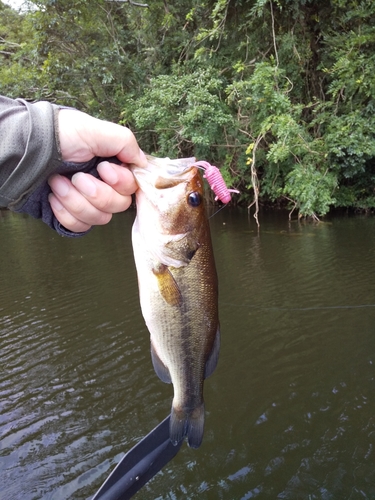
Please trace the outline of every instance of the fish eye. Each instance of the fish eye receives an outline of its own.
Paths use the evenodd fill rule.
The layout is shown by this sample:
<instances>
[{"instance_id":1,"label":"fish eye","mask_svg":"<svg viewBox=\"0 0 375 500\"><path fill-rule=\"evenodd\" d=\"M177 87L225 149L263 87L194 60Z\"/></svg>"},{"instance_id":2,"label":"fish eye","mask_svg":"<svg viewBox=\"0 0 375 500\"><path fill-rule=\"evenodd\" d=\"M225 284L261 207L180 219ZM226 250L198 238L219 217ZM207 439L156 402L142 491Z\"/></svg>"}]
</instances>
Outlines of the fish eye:
<instances>
[{"instance_id":1,"label":"fish eye","mask_svg":"<svg viewBox=\"0 0 375 500\"><path fill-rule=\"evenodd\" d=\"M200 193L196 192L190 192L188 196L188 204L192 207L197 207L201 204L202 200Z\"/></svg>"}]
</instances>

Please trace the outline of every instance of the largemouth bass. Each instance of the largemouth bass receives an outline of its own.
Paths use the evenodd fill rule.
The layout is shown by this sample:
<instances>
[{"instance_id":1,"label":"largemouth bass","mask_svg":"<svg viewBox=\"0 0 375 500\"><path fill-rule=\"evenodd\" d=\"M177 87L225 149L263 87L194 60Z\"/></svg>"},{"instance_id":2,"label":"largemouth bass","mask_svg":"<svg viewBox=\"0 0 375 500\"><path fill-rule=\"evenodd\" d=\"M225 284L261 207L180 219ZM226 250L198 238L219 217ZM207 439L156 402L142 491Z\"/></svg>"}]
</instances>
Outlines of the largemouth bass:
<instances>
[{"instance_id":1,"label":"largemouth bass","mask_svg":"<svg viewBox=\"0 0 375 500\"><path fill-rule=\"evenodd\" d=\"M170 439L175 445L187 436L189 446L196 448L200 446L203 437L204 421L203 381L214 371L218 358L220 342L218 311L218 285L208 221L205 209L203 180L194 158L175 160L148 157L148 168L131 167L139 188L136 193L137 216L133 226L132 237L135 261L137 270L142 313L150 333L152 362L157 375L164 382L173 384L174 392L170 424Z\"/></svg>"}]
</instances>

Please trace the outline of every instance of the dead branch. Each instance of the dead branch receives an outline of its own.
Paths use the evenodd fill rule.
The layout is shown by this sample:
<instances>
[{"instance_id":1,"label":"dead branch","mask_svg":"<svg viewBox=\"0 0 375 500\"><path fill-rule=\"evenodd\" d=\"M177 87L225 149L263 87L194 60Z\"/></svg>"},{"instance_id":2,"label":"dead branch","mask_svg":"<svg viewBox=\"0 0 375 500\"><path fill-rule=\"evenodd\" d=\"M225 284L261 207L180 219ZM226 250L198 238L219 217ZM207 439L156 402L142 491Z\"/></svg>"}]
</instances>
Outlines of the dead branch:
<instances>
[{"instance_id":1,"label":"dead branch","mask_svg":"<svg viewBox=\"0 0 375 500\"><path fill-rule=\"evenodd\" d=\"M297 201L296 201L292 199L287 196L284 195L283 198L287 199L289 202L293 203L294 206L293 207L289 213L289 221L291 221L292 214L297 207L298 205Z\"/></svg>"},{"instance_id":2,"label":"dead branch","mask_svg":"<svg viewBox=\"0 0 375 500\"><path fill-rule=\"evenodd\" d=\"M132 0L105 0L108 2L128 3L131 5L135 6L140 7L148 8L150 6L147 4L143 4L136 2L135 2Z\"/></svg>"},{"instance_id":3,"label":"dead branch","mask_svg":"<svg viewBox=\"0 0 375 500\"><path fill-rule=\"evenodd\" d=\"M272 33L274 48L276 60L276 65L278 69L279 66L279 60L277 47L276 42L275 26L275 22L273 8L272 0L270 0L270 6L272 25Z\"/></svg>"},{"instance_id":4,"label":"dead branch","mask_svg":"<svg viewBox=\"0 0 375 500\"><path fill-rule=\"evenodd\" d=\"M13 42L11 42L7 40L0 36L0 40L1 44L5 44L11 46L17 47L21 47L21 45L17 43Z\"/></svg>"},{"instance_id":5,"label":"dead branch","mask_svg":"<svg viewBox=\"0 0 375 500\"><path fill-rule=\"evenodd\" d=\"M257 138L254 145L251 164L251 181L254 192L253 202L248 206L248 211L255 204L255 210L254 217L256 221L258 228L260 227L258 216L259 210L259 180L257 174L255 163L256 163L256 151L260 143L264 137L264 134L260 134Z\"/></svg>"}]
</instances>

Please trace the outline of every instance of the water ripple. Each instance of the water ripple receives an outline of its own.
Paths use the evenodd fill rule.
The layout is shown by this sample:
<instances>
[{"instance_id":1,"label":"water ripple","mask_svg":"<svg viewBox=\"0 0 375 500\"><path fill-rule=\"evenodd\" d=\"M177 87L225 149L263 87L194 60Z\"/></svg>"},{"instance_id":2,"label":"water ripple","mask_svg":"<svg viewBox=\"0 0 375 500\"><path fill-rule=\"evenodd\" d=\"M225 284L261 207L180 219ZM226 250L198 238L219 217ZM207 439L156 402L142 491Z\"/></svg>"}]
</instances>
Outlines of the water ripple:
<instances>
[{"instance_id":1,"label":"water ripple","mask_svg":"<svg viewBox=\"0 0 375 500\"><path fill-rule=\"evenodd\" d=\"M220 285L222 347L218 368L205 384L206 424L203 445L196 451L184 445L173 461L140 492L139 499L210 499L375 498L375 419L373 409L375 370L375 342L373 332L375 320L374 262L375 234L372 219L338 219L323 225L288 224L287 218L264 217L259 234L245 214L223 210L211 220ZM132 213L115 217L113 223L77 240L61 239L36 221L9 213L0 218L0 233L2 244L0 306L0 500L88 500L127 450L163 419L171 407L172 387L159 381L153 370L149 352L149 335L140 314L135 271L129 239Z\"/></svg>"}]
</instances>

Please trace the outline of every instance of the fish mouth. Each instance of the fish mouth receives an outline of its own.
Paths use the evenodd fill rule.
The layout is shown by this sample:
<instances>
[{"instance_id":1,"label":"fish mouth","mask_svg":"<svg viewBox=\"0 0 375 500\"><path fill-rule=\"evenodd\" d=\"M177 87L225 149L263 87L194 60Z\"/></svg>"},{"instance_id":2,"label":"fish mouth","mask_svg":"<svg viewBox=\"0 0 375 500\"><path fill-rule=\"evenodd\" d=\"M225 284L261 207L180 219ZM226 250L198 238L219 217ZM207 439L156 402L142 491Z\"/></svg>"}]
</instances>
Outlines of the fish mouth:
<instances>
[{"instance_id":1,"label":"fish mouth","mask_svg":"<svg viewBox=\"0 0 375 500\"><path fill-rule=\"evenodd\" d=\"M147 167L143 168L133 165L130 167L140 188L144 190L155 188L159 190L162 190L174 187L181 183L189 182L194 176L198 169L195 165L196 161L195 157L189 158L172 160L168 158L159 158L151 156L146 156L148 163Z\"/></svg>"},{"instance_id":2,"label":"fish mouth","mask_svg":"<svg viewBox=\"0 0 375 500\"><path fill-rule=\"evenodd\" d=\"M149 156L147 156L148 164L147 170L151 173L156 172L161 166L162 170L162 175L159 177L172 180L172 179L176 180L176 183L182 181L178 178L184 177L192 170L197 160L194 157L190 158L172 160L168 158L158 158Z\"/></svg>"},{"instance_id":3,"label":"fish mouth","mask_svg":"<svg viewBox=\"0 0 375 500\"><path fill-rule=\"evenodd\" d=\"M163 173L163 176L165 173L167 177L176 177L184 175L194 168L194 165L190 165L186 166L184 165L182 166L172 165L173 164L169 165L168 166Z\"/></svg>"}]
</instances>

